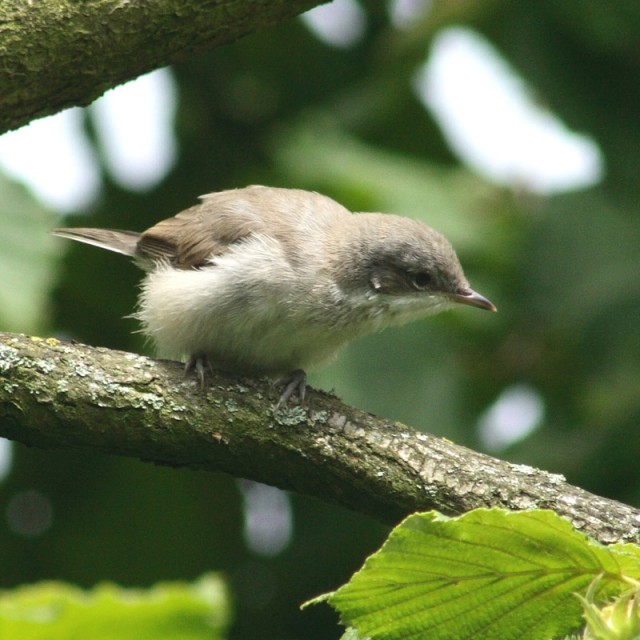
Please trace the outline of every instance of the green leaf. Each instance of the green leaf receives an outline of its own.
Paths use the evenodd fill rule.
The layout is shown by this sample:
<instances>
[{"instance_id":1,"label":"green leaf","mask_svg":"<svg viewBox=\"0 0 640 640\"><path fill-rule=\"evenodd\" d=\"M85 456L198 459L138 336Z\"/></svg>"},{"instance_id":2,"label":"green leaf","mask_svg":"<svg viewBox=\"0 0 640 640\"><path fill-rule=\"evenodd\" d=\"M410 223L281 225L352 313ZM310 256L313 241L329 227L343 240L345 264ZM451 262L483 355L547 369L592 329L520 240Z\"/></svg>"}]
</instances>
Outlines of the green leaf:
<instances>
[{"instance_id":1,"label":"green leaf","mask_svg":"<svg viewBox=\"0 0 640 640\"><path fill-rule=\"evenodd\" d=\"M628 587L625 578L640 578L640 554L628 549L629 545L607 548L574 530L569 523L552 512L540 510L513 513L497 509L479 509L452 520L434 512L410 516L394 530L381 550L369 558L362 569L346 585L328 596L329 603L340 612L342 623L356 628L360 634L374 639L403 640L428 638L432 640L485 638L523 640L545 639L564 635L581 626L581 605L575 593L585 592L592 581L601 574L602 590L609 593Z\"/></svg>"},{"instance_id":2,"label":"green leaf","mask_svg":"<svg viewBox=\"0 0 640 640\"><path fill-rule=\"evenodd\" d=\"M222 638L229 621L228 599L223 581L217 575L207 574L192 584L178 582L160 583L147 590L125 589L110 583L103 583L88 591L60 582L45 582L0 592L0 639L18 638L22 640L67 640L71 638L90 638L94 640L170 640L214 640Z\"/></svg>"},{"instance_id":3,"label":"green leaf","mask_svg":"<svg viewBox=\"0 0 640 640\"><path fill-rule=\"evenodd\" d=\"M586 628L583 636L583 640L638 640L640 636L640 606L639 602L640 590L637 585L633 588L615 598L604 607L599 607L595 604L593 594L597 585L598 578L591 585L585 597L578 596L584 609L584 617L586 621Z\"/></svg>"},{"instance_id":4,"label":"green leaf","mask_svg":"<svg viewBox=\"0 0 640 640\"><path fill-rule=\"evenodd\" d=\"M607 547L608 551L615 553L621 567L626 576L638 580L637 568L640 564L640 546L629 543L616 543Z\"/></svg>"},{"instance_id":5,"label":"green leaf","mask_svg":"<svg viewBox=\"0 0 640 640\"><path fill-rule=\"evenodd\" d=\"M359 635L356 629L350 627L345 630L345 633L341 636L340 640L370 640L367 638Z\"/></svg>"}]
</instances>

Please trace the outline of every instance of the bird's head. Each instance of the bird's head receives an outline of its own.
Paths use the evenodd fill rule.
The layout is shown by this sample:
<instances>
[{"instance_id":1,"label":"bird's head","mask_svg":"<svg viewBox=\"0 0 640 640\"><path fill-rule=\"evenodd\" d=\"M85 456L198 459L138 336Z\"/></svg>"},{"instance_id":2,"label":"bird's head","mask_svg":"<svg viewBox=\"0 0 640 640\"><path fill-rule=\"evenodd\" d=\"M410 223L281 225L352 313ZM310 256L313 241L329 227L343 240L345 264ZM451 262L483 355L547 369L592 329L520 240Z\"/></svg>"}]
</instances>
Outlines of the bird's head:
<instances>
[{"instance_id":1,"label":"bird's head","mask_svg":"<svg viewBox=\"0 0 640 640\"><path fill-rule=\"evenodd\" d=\"M390 324L399 324L446 309L456 304L463 304L495 312L495 306L487 299L471 289L453 247L443 235L419 221L394 215L374 214L354 214L349 228L345 230L337 257L336 267L339 284L344 292L371 307L381 309Z\"/></svg>"}]
</instances>

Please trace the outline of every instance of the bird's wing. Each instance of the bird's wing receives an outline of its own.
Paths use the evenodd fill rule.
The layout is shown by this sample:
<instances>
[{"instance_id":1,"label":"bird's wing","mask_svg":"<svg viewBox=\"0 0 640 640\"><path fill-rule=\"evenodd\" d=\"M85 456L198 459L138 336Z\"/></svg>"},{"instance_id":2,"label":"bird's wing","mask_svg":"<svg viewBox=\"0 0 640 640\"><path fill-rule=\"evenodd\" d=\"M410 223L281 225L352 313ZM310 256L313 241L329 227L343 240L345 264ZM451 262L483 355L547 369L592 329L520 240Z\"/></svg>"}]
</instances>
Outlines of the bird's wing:
<instances>
[{"instance_id":1,"label":"bird's wing","mask_svg":"<svg viewBox=\"0 0 640 640\"><path fill-rule=\"evenodd\" d=\"M137 248L137 244L140 234L135 232L120 230L88 228L60 228L50 231L54 235L77 241L132 257L136 255Z\"/></svg>"},{"instance_id":2,"label":"bird's wing","mask_svg":"<svg viewBox=\"0 0 640 640\"><path fill-rule=\"evenodd\" d=\"M290 260L308 260L309 256L302 255L297 239L302 228L308 236L316 237L328 227L332 220L351 215L349 211L328 197L308 191L257 186L214 193L202 196L201 203L157 224L143 233L138 243L137 256L153 260L166 259L178 268L188 269L202 266L217 256L224 254L230 246L250 236L260 234L273 237L281 243Z\"/></svg>"},{"instance_id":3,"label":"bird's wing","mask_svg":"<svg viewBox=\"0 0 640 640\"><path fill-rule=\"evenodd\" d=\"M217 255L225 253L229 246L253 234L265 232L267 225L261 213L261 207L265 204L257 202L254 193L248 188L210 194L202 197L201 203L155 225L141 235L137 250L140 257L155 260L164 259L169 261L175 266L183 269L196 268L205 264Z\"/></svg>"}]
</instances>

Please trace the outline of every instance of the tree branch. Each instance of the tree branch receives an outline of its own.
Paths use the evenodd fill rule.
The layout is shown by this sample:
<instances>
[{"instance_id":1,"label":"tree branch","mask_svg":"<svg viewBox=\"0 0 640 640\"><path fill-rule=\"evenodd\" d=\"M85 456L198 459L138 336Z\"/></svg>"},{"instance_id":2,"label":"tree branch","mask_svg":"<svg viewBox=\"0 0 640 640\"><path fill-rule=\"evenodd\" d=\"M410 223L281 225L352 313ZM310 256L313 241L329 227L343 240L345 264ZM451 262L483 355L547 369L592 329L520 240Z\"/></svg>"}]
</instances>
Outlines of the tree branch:
<instances>
[{"instance_id":1,"label":"tree branch","mask_svg":"<svg viewBox=\"0 0 640 640\"><path fill-rule=\"evenodd\" d=\"M200 390L194 378L183 378L182 365L122 352L48 339L0 333L0 435L31 446L90 450L134 457L162 464L225 472L321 498L393 523L412 511L434 509L455 515L477 507L502 506L510 509L549 508L572 520L575 526L604 543L640 540L640 512L618 502L596 496L566 483L561 476L495 459L343 405L337 398L311 389L305 408L294 406L274 416L273 408L279 393L265 380L239 379L215 372L205 392Z\"/></svg>"},{"instance_id":2,"label":"tree branch","mask_svg":"<svg viewBox=\"0 0 640 640\"><path fill-rule=\"evenodd\" d=\"M298 14L326 0L104 0L39 0L35 2L20 0L3 0L0 6L0 133L21 126L34 118L54 113L66 107L89 104L108 89L154 69L181 61L193 54L230 42Z\"/></svg>"}]
</instances>

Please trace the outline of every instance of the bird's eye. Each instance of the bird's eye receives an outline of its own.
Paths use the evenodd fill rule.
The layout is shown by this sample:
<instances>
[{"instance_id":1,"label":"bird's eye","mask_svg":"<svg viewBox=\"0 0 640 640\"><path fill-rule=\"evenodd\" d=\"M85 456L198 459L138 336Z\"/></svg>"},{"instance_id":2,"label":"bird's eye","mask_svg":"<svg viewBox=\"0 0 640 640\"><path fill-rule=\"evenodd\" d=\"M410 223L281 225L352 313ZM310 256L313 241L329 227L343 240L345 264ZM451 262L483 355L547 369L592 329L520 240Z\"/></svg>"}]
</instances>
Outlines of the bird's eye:
<instances>
[{"instance_id":1,"label":"bird's eye","mask_svg":"<svg viewBox=\"0 0 640 640\"><path fill-rule=\"evenodd\" d=\"M432 280L430 274L426 272L418 272L410 274L411 283L415 288L419 289L423 289L430 285Z\"/></svg>"}]
</instances>

